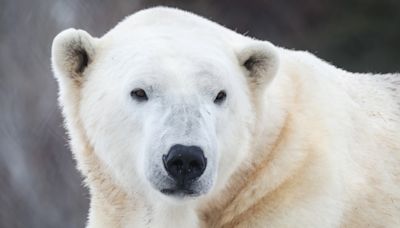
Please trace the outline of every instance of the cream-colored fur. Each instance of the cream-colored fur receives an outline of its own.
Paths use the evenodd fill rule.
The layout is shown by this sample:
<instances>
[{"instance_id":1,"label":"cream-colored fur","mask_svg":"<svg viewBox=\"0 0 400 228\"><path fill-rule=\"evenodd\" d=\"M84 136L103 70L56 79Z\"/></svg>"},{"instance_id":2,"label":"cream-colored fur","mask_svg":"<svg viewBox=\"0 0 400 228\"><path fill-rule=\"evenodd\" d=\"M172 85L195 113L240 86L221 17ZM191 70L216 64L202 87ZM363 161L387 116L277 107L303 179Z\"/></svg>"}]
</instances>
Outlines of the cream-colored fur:
<instances>
[{"instance_id":1,"label":"cream-colored fur","mask_svg":"<svg viewBox=\"0 0 400 228\"><path fill-rule=\"evenodd\" d=\"M109 227L400 227L400 74L379 75L350 73L335 67L306 52L288 50L242 36L193 14L170 8L154 8L139 12L126 19L102 38L94 38L83 31L71 29L63 32L54 39L52 56L53 68L60 87L59 97L74 156L90 190L91 198L88 226L92 228ZM243 113L215 114L224 116L236 131L244 131L238 135L217 135L221 148L238 149L229 155L223 151L216 158L218 171L213 187L208 193L193 199L171 202L165 199L139 178L143 164L134 163L137 159L120 152L131 147L140 152L145 139L127 122L130 117L124 115L126 103L109 99L111 93L117 95L129 81L125 74L135 75L137 66L128 64L135 56L152 52L162 52L164 47L142 46L137 49L129 49L142 40L157 43L158 30L162 34L175 35L179 45L189 49L193 46L199 46L200 51L193 49L193 53L203 53L201 57L211 58L221 66L229 69L230 74L222 83L230 83L237 101L231 110L244 110ZM241 64L251 57L257 59L247 71ZM175 73L181 71L185 74L190 71L182 64L173 67ZM146 67L153 68L146 62L138 62ZM114 69L113 65L120 63L119 69ZM108 75L114 74L111 82ZM124 138L134 142L124 142Z\"/></svg>"}]
</instances>

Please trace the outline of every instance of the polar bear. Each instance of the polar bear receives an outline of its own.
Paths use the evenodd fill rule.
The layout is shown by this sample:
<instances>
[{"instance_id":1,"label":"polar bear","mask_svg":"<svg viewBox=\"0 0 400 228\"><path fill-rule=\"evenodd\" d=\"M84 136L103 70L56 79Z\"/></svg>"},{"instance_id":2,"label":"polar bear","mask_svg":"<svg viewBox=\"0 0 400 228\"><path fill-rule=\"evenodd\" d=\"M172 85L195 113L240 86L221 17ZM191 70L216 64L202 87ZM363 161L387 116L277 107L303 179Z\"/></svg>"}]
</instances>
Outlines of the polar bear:
<instances>
[{"instance_id":1,"label":"polar bear","mask_svg":"<svg viewBox=\"0 0 400 228\"><path fill-rule=\"evenodd\" d=\"M59 99L77 166L85 178L91 197L87 227L372 227L400 227L400 75L392 74L379 75L351 73L337 68L306 52L289 50L238 34L213 22L191 13L171 8L157 7L140 11L125 19L101 38L94 38L83 30L67 29L55 37L52 47L52 67L59 86Z\"/></svg>"}]
</instances>

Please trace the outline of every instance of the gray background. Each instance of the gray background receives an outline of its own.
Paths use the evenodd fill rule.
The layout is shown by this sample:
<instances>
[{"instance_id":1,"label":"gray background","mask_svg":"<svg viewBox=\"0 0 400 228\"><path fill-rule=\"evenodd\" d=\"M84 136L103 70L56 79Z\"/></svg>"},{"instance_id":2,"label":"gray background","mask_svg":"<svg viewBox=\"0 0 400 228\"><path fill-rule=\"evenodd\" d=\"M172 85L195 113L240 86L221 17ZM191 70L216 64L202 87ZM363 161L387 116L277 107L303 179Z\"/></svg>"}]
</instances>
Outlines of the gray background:
<instances>
[{"instance_id":1,"label":"gray background","mask_svg":"<svg viewBox=\"0 0 400 228\"><path fill-rule=\"evenodd\" d=\"M335 1L312 0L266 1L257 0L251 1L228 0L216 1L206 0L184 1L153 1L59 0L0 0L0 228L17 227L83 227L86 219L89 199L87 191L82 187L80 175L75 171L73 159L68 149L60 115L56 102L56 83L52 76L50 66L50 48L53 37L62 30L70 27L81 28L96 36L102 35L124 17L140 9L157 5L176 6L205 16L230 28L260 39L267 39L278 45L290 48L305 49L338 66L353 71L389 72L400 71L400 0L357 0Z\"/></svg>"}]
</instances>

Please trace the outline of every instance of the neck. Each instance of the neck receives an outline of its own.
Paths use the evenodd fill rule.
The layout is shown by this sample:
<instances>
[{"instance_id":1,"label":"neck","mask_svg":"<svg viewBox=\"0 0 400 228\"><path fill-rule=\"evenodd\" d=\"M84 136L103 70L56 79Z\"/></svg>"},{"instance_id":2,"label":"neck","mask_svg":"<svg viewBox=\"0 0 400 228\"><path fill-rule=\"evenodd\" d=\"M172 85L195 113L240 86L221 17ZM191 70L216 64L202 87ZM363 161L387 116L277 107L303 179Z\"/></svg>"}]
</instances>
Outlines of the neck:
<instances>
[{"instance_id":1,"label":"neck","mask_svg":"<svg viewBox=\"0 0 400 228\"><path fill-rule=\"evenodd\" d=\"M194 209L191 205L166 205L158 204L160 205L155 205L154 210L154 215L152 225L149 227L192 227L194 228L199 227L198 222L198 217Z\"/></svg>"}]
</instances>

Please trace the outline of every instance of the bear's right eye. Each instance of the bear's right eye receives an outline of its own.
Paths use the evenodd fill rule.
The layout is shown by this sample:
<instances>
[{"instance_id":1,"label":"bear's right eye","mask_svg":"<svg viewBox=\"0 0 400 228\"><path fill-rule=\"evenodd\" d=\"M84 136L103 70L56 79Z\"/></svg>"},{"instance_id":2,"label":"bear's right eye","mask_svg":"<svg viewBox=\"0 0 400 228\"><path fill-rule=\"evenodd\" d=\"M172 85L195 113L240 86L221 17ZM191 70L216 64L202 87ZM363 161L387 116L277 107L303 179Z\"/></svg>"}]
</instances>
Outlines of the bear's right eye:
<instances>
[{"instance_id":1,"label":"bear's right eye","mask_svg":"<svg viewBox=\"0 0 400 228\"><path fill-rule=\"evenodd\" d=\"M147 101L148 99L146 92L142 89L138 88L139 89L135 89L131 91L131 97L138 101L142 102L143 101Z\"/></svg>"}]
</instances>

